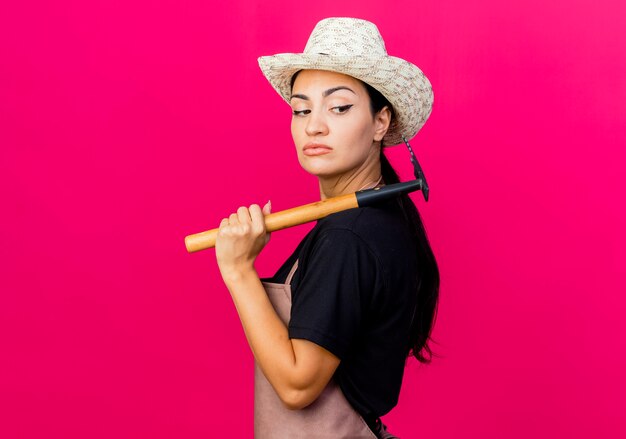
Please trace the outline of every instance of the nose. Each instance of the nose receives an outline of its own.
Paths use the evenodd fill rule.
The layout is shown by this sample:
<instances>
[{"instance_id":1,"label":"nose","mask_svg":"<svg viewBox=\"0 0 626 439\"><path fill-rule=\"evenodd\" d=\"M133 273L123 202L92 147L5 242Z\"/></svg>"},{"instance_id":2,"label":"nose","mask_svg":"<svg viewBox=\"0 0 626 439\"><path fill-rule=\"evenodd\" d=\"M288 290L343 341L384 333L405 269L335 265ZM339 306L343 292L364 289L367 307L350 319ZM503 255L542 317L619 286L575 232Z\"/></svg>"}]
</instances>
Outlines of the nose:
<instances>
[{"instance_id":1,"label":"nose","mask_svg":"<svg viewBox=\"0 0 626 439\"><path fill-rule=\"evenodd\" d=\"M322 110L316 109L318 110L312 110L307 119L307 123L305 129L307 135L312 137L319 135L324 135L328 133L328 127L324 116Z\"/></svg>"}]
</instances>

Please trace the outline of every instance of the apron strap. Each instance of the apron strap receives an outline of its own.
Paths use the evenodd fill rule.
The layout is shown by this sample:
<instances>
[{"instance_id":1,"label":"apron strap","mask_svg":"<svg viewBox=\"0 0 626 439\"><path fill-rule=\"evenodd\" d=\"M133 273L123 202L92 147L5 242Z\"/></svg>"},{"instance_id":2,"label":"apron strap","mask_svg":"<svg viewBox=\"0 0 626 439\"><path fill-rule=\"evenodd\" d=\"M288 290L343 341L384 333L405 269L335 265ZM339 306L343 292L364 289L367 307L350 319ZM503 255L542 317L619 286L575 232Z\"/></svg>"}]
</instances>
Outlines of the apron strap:
<instances>
[{"instance_id":1,"label":"apron strap","mask_svg":"<svg viewBox=\"0 0 626 439\"><path fill-rule=\"evenodd\" d=\"M290 285L293 276L298 267L298 260L297 258L289 273L286 279L285 283L286 285Z\"/></svg>"}]
</instances>

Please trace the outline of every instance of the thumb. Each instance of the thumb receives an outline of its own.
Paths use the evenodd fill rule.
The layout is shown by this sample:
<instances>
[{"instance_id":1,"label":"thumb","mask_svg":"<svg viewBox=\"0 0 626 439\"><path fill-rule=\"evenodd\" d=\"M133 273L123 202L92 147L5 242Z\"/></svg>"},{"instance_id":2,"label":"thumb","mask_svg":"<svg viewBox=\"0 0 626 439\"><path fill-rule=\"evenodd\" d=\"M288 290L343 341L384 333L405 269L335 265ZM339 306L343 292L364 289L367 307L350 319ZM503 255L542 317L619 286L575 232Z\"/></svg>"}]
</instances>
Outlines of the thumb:
<instances>
[{"instance_id":1,"label":"thumb","mask_svg":"<svg viewBox=\"0 0 626 439\"><path fill-rule=\"evenodd\" d=\"M267 215L271 213L271 200L267 202L263 208L262 211L265 215Z\"/></svg>"},{"instance_id":2,"label":"thumb","mask_svg":"<svg viewBox=\"0 0 626 439\"><path fill-rule=\"evenodd\" d=\"M271 213L271 200L266 203L267 204L263 207L262 211L264 215L267 215ZM270 241L271 235L271 233L267 232L269 233L266 233L265 244L268 245L266 244Z\"/></svg>"}]
</instances>

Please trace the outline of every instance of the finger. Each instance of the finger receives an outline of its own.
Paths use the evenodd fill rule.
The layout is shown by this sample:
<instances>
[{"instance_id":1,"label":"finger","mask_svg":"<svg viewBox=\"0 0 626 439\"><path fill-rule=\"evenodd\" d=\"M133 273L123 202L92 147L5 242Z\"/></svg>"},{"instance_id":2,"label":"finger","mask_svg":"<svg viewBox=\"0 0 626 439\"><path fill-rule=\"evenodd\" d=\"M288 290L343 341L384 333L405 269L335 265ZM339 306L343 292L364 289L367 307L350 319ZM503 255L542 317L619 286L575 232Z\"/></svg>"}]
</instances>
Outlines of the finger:
<instances>
[{"instance_id":1,"label":"finger","mask_svg":"<svg viewBox=\"0 0 626 439\"><path fill-rule=\"evenodd\" d=\"M267 202L263 208L263 210L262 210L264 215L267 215L271 213L271 200Z\"/></svg>"},{"instance_id":2,"label":"finger","mask_svg":"<svg viewBox=\"0 0 626 439\"><path fill-rule=\"evenodd\" d=\"M230 225L240 224L239 223L239 218L237 214L238 213L234 213L229 216L229 221Z\"/></svg>"},{"instance_id":3,"label":"finger","mask_svg":"<svg viewBox=\"0 0 626 439\"><path fill-rule=\"evenodd\" d=\"M261 234L265 232L265 222L263 212L258 204L251 205L249 210L252 220L253 227L256 233Z\"/></svg>"},{"instance_id":4,"label":"finger","mask_svg":"<svg viewBox=\"0 0 626 439\"><path fill-rule=\"evenodd\" d=\"M240 223L251 223L252 221L250 214L248 210L245 206L241 206L237 211L238 218Z\"/></svg>"},{"instance_id":5,"label":"finger","mask_svg":"<svg viewBox=\"0 0 626 439\"><path fill-rule=\"evenodd\" d=\"M219 226L219 228L221 228L228 225L229 221L229 219L227 218L223 218L220 223Z\"/></svg>"}]
</instances>

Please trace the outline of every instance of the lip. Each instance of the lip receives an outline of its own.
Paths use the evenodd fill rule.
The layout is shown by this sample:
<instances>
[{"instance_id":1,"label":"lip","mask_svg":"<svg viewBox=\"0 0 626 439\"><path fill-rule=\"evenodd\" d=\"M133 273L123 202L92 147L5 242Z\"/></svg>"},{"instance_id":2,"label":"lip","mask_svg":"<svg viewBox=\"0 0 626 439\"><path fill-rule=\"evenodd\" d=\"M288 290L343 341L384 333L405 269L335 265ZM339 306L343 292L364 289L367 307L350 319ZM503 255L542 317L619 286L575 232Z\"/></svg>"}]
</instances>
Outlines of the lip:
<instances>
[{"instance_id":1,"label":"lip","mask_svg":"<svg viewBox=\"0 0 626 439\"><path fill-rule=\"evenodd\" d=\"M314 156L326 154L331 152L332 148L326 145L318 143L311 142L306 145L303 149L303 154L309 156Z\"/></svg>"}]
</instances>

